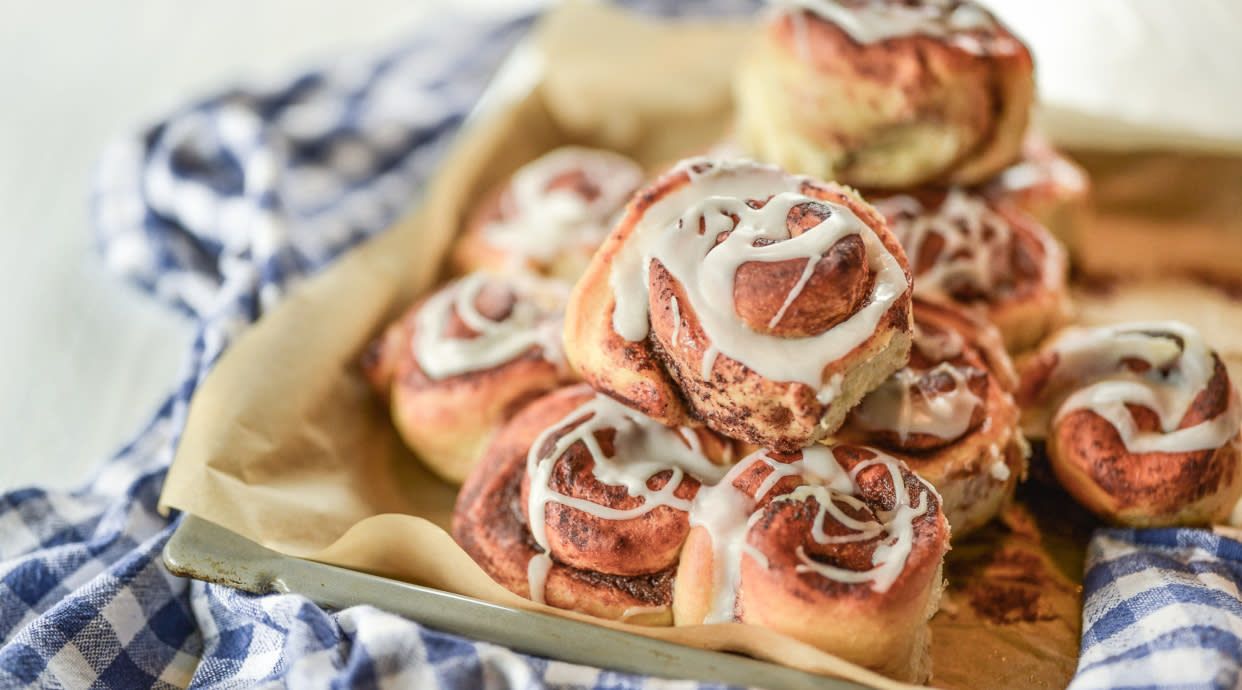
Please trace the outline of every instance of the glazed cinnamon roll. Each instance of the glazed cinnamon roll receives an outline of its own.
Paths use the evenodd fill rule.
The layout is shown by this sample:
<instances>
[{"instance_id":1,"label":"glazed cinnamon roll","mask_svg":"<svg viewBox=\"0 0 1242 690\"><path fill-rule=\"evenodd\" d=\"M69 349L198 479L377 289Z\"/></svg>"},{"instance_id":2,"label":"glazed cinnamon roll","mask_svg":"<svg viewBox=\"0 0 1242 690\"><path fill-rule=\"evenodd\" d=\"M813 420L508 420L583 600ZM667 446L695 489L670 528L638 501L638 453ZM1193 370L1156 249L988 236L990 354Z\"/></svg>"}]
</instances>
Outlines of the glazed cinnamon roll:
<instances>
[{"instance_id":1,"label":"glazed cinnamon roll","mask_svg":"<svg viewBox=\"0 0 1242 690\"><path fill-rule=\"evenodd\" d=\"M930 674L928 618L938 609L943 557L948 548L949 531L936 491L897 460L877 450L851 446L813 446L788 455L760 449L738 462L718 484L700 489L690 515L692 529L682 554L675 584L674 612L677 625L739 621L768 627L895 678L918 683Z\"/></svg>"},{"instance_id":2,"label":"glazed cinnamon roll","mask_svg":"<svg viewBox=\"0 0 1242 690\"><path fill-rule=\"evenodd\" d=\"M504 185L492 192L471 216L453 251L453 264L462 273L483 269L495 271L527 270L572 281L577 279L630 196L643 180L643 172L637 163L621 155L607 151L578 147L561 147L520 168Z\"/></svg>"},{"instance_id":3,"label":"glazed cinnamon roll","mask_svg":"<svg viewBox=\"0 0 1242 690\"><path fill-rule=\"evenodd\" d=\"M914 342L909 363L862 400L839 437L879 447L902 460L937 489L955 538L960 538L991 520L1011 499L1017 483L1026 471L1028 448L1019 426L1019 410L1011 394L1014 383L1013 368L994 327L953 305L914 300Z\"/></svg>"},{"instance_id":4,"label":"glazed cinnamon roll","mask_svg":"<svg viewBox=\"0 0 1242 690\"><path fill-rule=\"evenodd\" d=\"M1013 206L956 187L946 192L927 190L880 199L874 202L903 246L912 267L916 295L931 300L948 300L967 307L982 309L1002 333L1006 347L1017 352L1034 346L1067 318L1069 306L1066 282L1067 262L1062 248L1042 226Z\"/></svg>"},{"instance_id":5,"label":"glazed cinnamon roll","mask_svg":"<svg viewBox=\"0 0 1242 690\"><path fill-rule=\"evenodd\" d=\"M868 448L815 446L791 455L759 450L734 464L734 443L707 430L665 426L583 385L559 390L527 406L497 436L459 495L453 522L454 539L500 584L533 600L610 619L655 625L742 621L763 625L900 679L924 680L928 673L927 620L937 607L948 528L935 491L897 460Z\"/></svg>"},{"instance_id":6,"label":"glazed cinnamon roll","mask_svg":"<svg viewBox=\"0 0 1242 690\"><path fill-rule=\"evenodd\" d=\"M566 315L566 351L571 364L595 387L669 425L700 422L727 436L785 451L799 450L835 430L858 400L904 364L910 345L910 280L904 253L877 213L850 190L747 161L717 162L699 159L683 162L637 195L571 295Z\"/></svg>"},{"instance_id":7,"label":"glazed cinnamon roll","mask_svg":"<svg viewBox=\"0 0 1242 690\"><path fill-rule=\"evenodd\" d=\"M1081 252L1082 233L1087 222L1090 181L1084 169L1051 146L1049 142L1039 135L1028 135L1023 147L1022 159L1007 168L983 187L983 193L990 198L1009 203L1024 211L1047 229L1068 248L1071 259Z\"/></svg>"},{"instance_id":8,"label":"glazed cinnamon roll","mask_svg":"<svg viewBox=\"0 0 1242 690\"><path fill-rule=\"evenodd\" d=\"M1229 517L1242 492L1242 460L1240 456L1242 413L1237 392L1222 361L1195 330L1184 324L1171 321L1066 329L1022 365L1018 399L1024 410L1024 424L1032 438L1044 438L1047 455L1057 479L1076 500L1106 520L1133 526L1191 525L1221 522Z\"/></svg>"},{"instance_id":9,"label":"glazed cinnamon roll","mask_svg":"<svg viewBox=\"0 0 1242 690\"><path fill-rule=\"evenodd\" d=\"M689 511L703 482L714 483L727 471L723 463L732 460L732 443L703 429L669 428L582 385L555 391L528 406L498 434L459 496L453 520L454 539L499 583L518 594L549 605L633 623L663 625L672 623L672 583L681 548L689 529Z\"/></svg>"},{"instance_id":10,"label":"glazed cinnamon roll","mask_svg":"<svg viewBox=\"0 0 1242 690\"><path fill-rule=\"evenodd\" d=\"M575 379L564 358L560 340L563 308L568 289L563 283L526 275L501 276L479 272L457 279L415 304L371 345L363 361L364 372L376 390L387 397L395 426L407 444L436 475L453 482L463 481L496 428L528 401Z\"/></svg>"},{"instance_id":11,"label":"glazed cinnamon roll","mask_svg":"<svg viewBox=\"0 0 1242 690\"><path fill-rule=\"evenodd\" d=\"M928 183L977 185L1017 160L1033 99L1033 63L1027 48L988 12L970 0L782 0L736 77L737 137L749 154L798 172L866 188L906 188Z\"/></svg>"}]
</instances>

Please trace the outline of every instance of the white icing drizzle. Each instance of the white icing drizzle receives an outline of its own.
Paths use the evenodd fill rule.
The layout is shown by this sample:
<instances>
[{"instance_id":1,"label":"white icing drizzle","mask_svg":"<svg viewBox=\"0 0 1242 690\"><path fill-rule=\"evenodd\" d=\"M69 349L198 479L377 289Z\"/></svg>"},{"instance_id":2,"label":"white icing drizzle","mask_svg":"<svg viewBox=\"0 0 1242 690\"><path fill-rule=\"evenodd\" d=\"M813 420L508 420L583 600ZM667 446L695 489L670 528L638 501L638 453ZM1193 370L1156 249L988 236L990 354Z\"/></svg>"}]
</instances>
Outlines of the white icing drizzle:
<instances>
[{"instance_id":1,"label":"white icing drizzle","mask_svg":"<svg viewBox=\"0 0 1242 690\"><path fill-rule=\"evenodd\" d=\"M967 372L950 362L942 362L926 372L920 372L908 367L898 370L876 389L867 395L854 413L858 422L867 429L895 431L903 443L912 434L929 435L948 440L959 439L969 429L973 412L984 403L968 386ZM948 391L929 394L917 385L923 376L948 375L954 382L954 388Z\"/></svg>"},{"instance_id":2,"label":"white icing drizzle","mask_svg":"<svg viewBox=\"0 0 1242 690\"><path fill-rule=\"evenodd\" d=\"M766 449L756 451L741 459L717 484L700 487L690 514L690 525L704 527L711 540L713 552L712 567L713 575L712 602L704 623L729 622L733 620L742 559L744 555L759 556L759 562L766 566L768 560L746 543L746 534L760 514L754 508L756 501L762 500L782 478L806 473L821 477L823 481L834 482L843 490L849 490L848 477L825 446L817 446L803 450L803 459L793 463L782 463L770 458ZM758 462L765 463L772 470L757 489L753 498L734 486L734 481Z\"/></svg>"},{"instance_id":3,"label":"white icing drizzle","mask_svg":"<svg viewBox=\"0 0 1242 690\"><path fill-rule=\"evenodd\" d=\"M681 162L674 170L688 172L691 180L649 207L611 266L610 286L617 302L612 317L614 330L626 340L641 341L650 332L648 274L651 262L657 259L681 286L710 343L701 363L702 378L708 378L718 355L723 354L771 380L802 383L819 392L824 388L824 368L867 340L893 302L910 288L903 270L875 233L846 207L806 196L799 191L806 178L791 176L776 168L742 160L723 162L695 159ZM797 297L820 258L842 238L858 234L865 244L868 265L876 274L869 302L840 324L817 336L785 339L752 331L737 316L733 296L735 272L744 263L806 259L810 266L785 299L786 308ZM790 210L801 204L813 204L830 209L830 215L814 227L793 238L786 225ZM750 208L745 199L771 199L760 209ZM706 232L697 232L702 222ZM717 237L728 232L718 244Z\"/></svg>"},{"instance_id":4,"label":"white icing drizzle","mask_svg":"<svg viewBox=\"0 0 1242 690\"><path fill-rule=\"evenodd\" d=\"M624 610L620 618L623 623L636 617L650 614L663 613L669 610L668 606L631 606Z\"/></svg>"},{"instance_id":5,"label":"white icing drizzle","mask_svg":"<svg viewBox=\"0 0 1242 690\"><path fill-rule=\"evenodd\" d=\"M895 504L892 510L874 510L878 521L863 522L851 519L847 522L838 516L845 516L836 506L837 501L845 502L849 498L831 492L821 486L806 486L774 500L804 501L813 496L820 509L815 519L816 529L812 536L818 543L825 544L869 540L885 533L885 537L872 554L872 569L858 572L818 562L807 556L803 548L799 546L796 554L801 562L796 572L814 572L826 578L845 583L871 582L873 590L883 593L889 589L904 569L914 542L914 520L926 513L928 509L927 491L935 491L919 477L926 490L918 496L917 503L913 505L902 476L899 461L879 453L875 458L858 463L848 474L853 483L861 471L875 465L882 465L889 471L894 490ZM828 537L823 533L822 524L826 514L831 514L838 522L857 533L841 537Z\"/></svg>"},{"instance_id":6,"label":"white icing drizzle","mask_svg":"<svg viewBox=\"0 0 1242 690\"><path fill-rule=\"evenodd\" d=\"M601 394L596 394L561 420L545 429L533 442L527 456L527 473L530 483L527 513L531 535L544 552L531 559L547 558L550 552L545 521L545 507L548 502L557 502L605 520L633 520L661 505L687 512L691 507L691 501L677 497L675 493L687 473L705 483L718 481L728 469L715 464L704 455L694 430L669 428ZM643 499L639 506L625 511L556 492L549 484L555 464L570 447L579 443L583 445L593 459L593 477L604 485L624 486L630 496ZM615 430L613 456L605 454L595 434L605 430ZM648 489L647 482L653 475L669 470L673 474L659 491ZM541 598L543 582L532 575L529 582L533 599L537 588ZM549 454L539 454L552 437L559 434ZM528 564L528 574L538 574L536 565Z\"/></svg>"},{"instance_id":7,"label":"white icing drizzle","mask_svg":"<svg viewBox=\"0 0 1242 690\"><path fill-rule=\"evenodd\" d=\"M804 500L811 495L816 497L821 509L812 527L812 537L820 544L837 544L869 540L887 535L875 554L875 568L861 573L826 567L814 570L825 577L842 582L872 582L876 591L886 591L904 566L913 538L912 521L927 511L927 500L921 497L918 506L910 506L908 494L901 476L899 461L876 450L876 457L861 463L849 472L844 471L830 447L812 446L801 451L802 458L792 463L783 463L771 458L768 450L759 450L742 459L716 484L702 487L696 497L690 516L691 525L703 527L711 538L713 553L713 596L705 624L734 621L743 555L751 557L764 567L768 567L767 557L747 543L747 533L762 516L763 511L753 509L785 477L798 476L811 483L773 500ZM886 465L894 479L897 505L890 511L880 511L877 521L856 520L842 510L841 503L860 510L866 506L855 497L860 492L856 481L859 471L876 464ZM734 480L762 461L771 470L751 497L734 486ZM854 532L831 537L823 529L826 514Z\"/></svg>"},{"instance_id":8,"label":"white icing drizzle","mask_svg":"<svg viewBox=\"0 0 1242 690\"><path fill-rule=\"evenodd\" d=\"M806 17L802 12L789 12L792 25L796 51L799 57L804 61L810 61L811 55Z\"/></svg>"},{"instance_id":9,"label":"white icing drizzle","mask_svg":"<svg viewBox=\"0 0 1242 690\"><path fill-rule=\"evenodd\" d=\"M671 315L673 322L673 328L670 339L674 346L678 345L681 322L681 317L678 299L674 295L670 300L670 305Z\"/></svg>"},{"instance_id":10,"label":"white icing drizzle","mask_svg":"<svg viewBox=\"0 0 1242 690\"><path fill-rule=\"evenodd\" d=\"M537 554L528 561L527 570L528 583L531 599L537 603L545 604L546 581L553 563L547 552Z\"/></svg>"},{"instance_id":11,"label":"white icing drizzle","mask_svg":"<svg viewBox=\"0 0 1242 690\"><path fill-rule=\"evenodd\" d=\"M575 246L595 247L604 239L617 211L624 205L633 191L643 182L642 168L628 158L612 152L576 147L564 147L555 150L520 168L511 178L507 193L501 200L503 218L485 226L482 233L490 244L513 252L517 256L546 264L567 248ZM600 191L594 199L588 199L574 188L548 188L559 176L580 171L589 183Z\"/></svg>"},{"instance_id":12,"label":"white icing drizzle","mask_svg":"<svg viewBox=\"0 0 1242 690\"><path fill-rule=\"evenodd\" d=\"M816 397L818 402L824 405L828 405L840 395L844 378L844 376L840 371L832 375L825 386L818 392Z\"/></svg>"},{"instance_id":13,"label":"white icing drizzle","mask_svg":"<svg viewBox=\"0 0 1242 690\"><path fill-rule=\"evenodd\" d=\"M990 474L992 478L999 482L1007 482L1011 476L1011 470L1002 458L996 458L990 467Z\"/></svg>"},{"instance_id":14,"label":"white icing drizzle","mask_svg":"<svg viewBox=\"0 0 1242 690\"><path fill-rule=\"evenodd\" d=\"M838 582L871 582L873 591L887 592L903 571L914 545L914 520L928 512L927 491L934 491L928 483L919 478L927 490L918 496L918 504L912 505L897 460L880 454L873 458L857 464L850 471L851 482L857 482L858 472L878 464L887 469L893 483L894 504L892 510L876 510L877 522L841 521L842 525L857 530L858 541L871 539L882 534L887 535L872 554L872 569L864 571L853 571L812 560L801 546L797 547L797 556L801 562L796 572L813 572ZM775 500L804 500L814 495L820 510L815 519L821 536L823 517L834 510L841 511L834 506L841 496L828 493L820 486L813 486L802 494L798 491ZM833 544L833 541L820 541L817 535L811 535L821 544Z\"/></svg>"},{"instance_id":15,"label":"white icing drizzle","mask_svg":"<svg viewBox=\"0 0 1242 690\"><path fill-rule=\"evenodd\" d=\"M414 357L422 371L431 379L438 380L471 372L486 370L513 360L533 347L540 347L543 359L565 367L561 342L562 320L559 314L567 295L567 287L559 282L522 275L501 277L477 271L446 286L426 301L415 316L415 330L411 344ZM502 320L492 320L479 311L477 304L480 295L489 285L510 290L516 297L510 313ZM467 338L451 337L446 331L454 314L477 335Z\"/></svg>"},{"instance_id":16,"label":"white icing drizzle","mask_svg":"<svg viewBox=\"0 0 1242 690\"><path fill-rule=\"evenodd\" d=\"M1061 188L1080 192L1087 184L1081 172L1065 159L1058 157L1045 161L1024 160L1004 170L997 178L997 185L1004 191L1017 192L1035 188L1048 181Z\"/></svg>"},{"instance_id":17,"label":"white icing drizzle","mask_svg":"<svg viewBox=\"0 0 1242 690\"><path fill-rule=\"evenodd\" d=\"M936 212L930 212L914 197L900 196L884 200L881 204L885 210L896 210L896 220L889 225L901 243L917 272L915 284L916 294L944 296L961 284L968 285L988 295L994 294L1002 282L1010 277L1011 226L1005 219L990 209L984 201L959 189L952 189ZM944 243L932 264L925 268L918 266L924 247L932 235L940 237Z\"/></svg>"},{"instance_id":18,"label":"white icing drizzle","mask_svg":"<svg viewBox=\"0 0 1242 690\"><path fill-rule=\"evenodd\" d=\"M1057 409L1055 420L1076 410L1087 409L1108 421L1116 430L1130 453L1189 452L1219 448L1238 436L1242 415L1235 391L1230 391L1228 407L1221 414L1185 429L1177 428L1198 395L1208 384L1215 372L1212 352L1196 329L1176 321L1127 324L1089 329L1079 328L1066 329L1050 346L1057 356L1057 362L1046 384L1048 391L1074 390ZM1161 430L1154 432L1138 431L1126 404L1142 406L1156 412ZM1145 372L1135 372L1121 364L1126 359L1139 359L1151 366ZM1181 340L1181 346L1172 338L1155 335L1161 333L1172 334Z\"/></svg>"},{"instance_id":19,"label":"white icing drizzle","mask_svg":"<svg viewBox=\"0 0 1242 690\"><path fill-rule=\"evenodd\" d=\"M927 209L915 198L902 195L881 200L876 204L891 220L890 227L905 250L916 273L915 295L938 298L949 297L957 286L970 286L992 299L1002 294L1001 290L1012 277L1013 228L1005 217L993 210L984 198L956 187L949 191L942 204L933 211ZM1052 289L1062 279L1058 265L1060 252L1049 234L1045 232L1035 234L1043 252L1042 281ZM930 266L919 266L924 248L932 235L940 237L943 243Z\"/></svg>"},{"instance_id":20,"label":"white icing drizzle","mask_svg":"<svg viewBox=\"0 0 1242 690\"><path fill-rule=\"evenodd\" d=\"M808 260L799 279L791 290L787 294L781 306L769 321L768 326L769 329L775 329L780 322L791 305L802 292L806 285L814 274L818 261Z\"/></svg>"},{"instance_id":21,"label":"white icing drizzle","mask_svg":"<svg viewBox=\"0 0 1242 690\"><path fill-rule=\"evenodd\" d=\"M966 344L961 335L950 329L930 331L915 320L913 345L927 359L939 363L924 372L908 365L894 373L877 388L868 394L854 411L854 419L866 429L897 432L900 441L905 442L911 434L922 434L948 440L960 438L969 428L974 411L985 403L968 386L968 376L976 370L972 367L962 368L949 361L963 354ZM918 384L922 377L946 375L955 383L952 390L927 394Z\"/></svg>"},{"instance_id":22,"label":"white icing drizzle","mask_svg":"<svg viewBox=\"0 0 1242 690\"><path fill-rule=\"evenodd\" d=\"M991 29L997 25L995 19L985 10L972 2L956 0L923 0L913 3L878 0L862 0L858 2L842 2L838 0L770 0L774 6L800 20L799 10L804 10L834 24L859 43L865 44L914 35L924 35L944 39L972 53L983 53L980 42L963 33ZM795 25L795 40L799 42L798 49L804 58L809 54L806 45L806 28Z\"/></svg>"},{"instance_id":23,"label":"white icing drizzle","mask_svg":"<svg viewBox=\"0 0 1242 690\"><path fill-rule=\"evenodd\" d=\"M710 379L712 370L719 353L719 349L714 345L710 345L705 348L701 363L700 377L705 380Z\"/></svg>"}]
</instances>

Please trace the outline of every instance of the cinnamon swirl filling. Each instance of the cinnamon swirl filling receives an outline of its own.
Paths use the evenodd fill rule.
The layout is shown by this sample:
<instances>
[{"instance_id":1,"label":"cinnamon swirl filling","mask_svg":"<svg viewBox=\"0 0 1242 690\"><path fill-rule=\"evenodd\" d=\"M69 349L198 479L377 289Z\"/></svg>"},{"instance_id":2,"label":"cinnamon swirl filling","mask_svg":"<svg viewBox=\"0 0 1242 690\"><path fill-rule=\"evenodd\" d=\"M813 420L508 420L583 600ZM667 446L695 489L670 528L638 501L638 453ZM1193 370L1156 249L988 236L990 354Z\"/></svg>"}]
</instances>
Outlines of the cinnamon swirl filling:
<instances>
[{"instance_id":1,"label":"cinnamon swirl filling","mask_svg":"<svg viewBox=\"0 0 1242 690\"><path fill-rule=\"evenodd\" d=\"M911 261L916 295L929 299L947 301L983 311L999 328L1010 351L1031 348L1066 318L1068 306L1066 282L1067 263L1063 250L1044 228L1014 207L956 187L945 192L924 191L885 198L876 202Z\"/></svg>"},{"instance_id":2,"label":"cinnamon swirl filling","mask_svg":"<svg viewBox=\"0 0 1242 690\"><path fill-rule=\"evenodd\" d=\"M568 288L558 281L517 274L506 276L475 272L450 283L415 304L368 349L362 368L374 387L387 398L395 426L409 447L437 474L450 481L461 482L470 471L494 430L528 401L575 379L561 349L562 311Z\"/></svg>"},{"instance_id":3,"label":"cinnamon swirl filling","mask_svg":"<svg viewBox=\"0 0 1242 690\"><path fill-rule=\"evenodd\" d=\"M846 190L745 161L685 160L637 197L571 297L565 340L569 359L591 384L667 423L700 421L716 431L759 444L790 450L801 448L834 430L857 399L900 365L909 342L909 281L903 252L871 208Z\"/></svg>"},{"instance_id":4,"label":"cinnamon swirl filling","mask_svg":"<svg viewBox=\"0 0 1242 690\"><path fill-rule=\"evenodd\" d=\"M1044 438L1051 466L1062 484L1076 499L1107 520L1141 526L1210 523L1228 518L1242 492L1242 461L1239 457L1242 406L1224 364L1197 331L1184 324L1170 321L1124 324L1109 327L1066 329L1023 365L1019 398L1024 404L1024 423L1033 437Z\"/></svg>"},{"instance_id":5,"label":"cinnamon swirl filling","mask_svg":"<svg viewBox=\"0 0 1242 690\"><path fill-rule=\"evenodd\" d=\"M591 255L606 236L618 213L643 180L643 172L639 165L622 155L608 151L570 146L554 150L520 168L475 211L453 253L454 265L462 272L481 270L506 271L530 271L574 281L584 268Z\"/></svg>"}]
</instances>

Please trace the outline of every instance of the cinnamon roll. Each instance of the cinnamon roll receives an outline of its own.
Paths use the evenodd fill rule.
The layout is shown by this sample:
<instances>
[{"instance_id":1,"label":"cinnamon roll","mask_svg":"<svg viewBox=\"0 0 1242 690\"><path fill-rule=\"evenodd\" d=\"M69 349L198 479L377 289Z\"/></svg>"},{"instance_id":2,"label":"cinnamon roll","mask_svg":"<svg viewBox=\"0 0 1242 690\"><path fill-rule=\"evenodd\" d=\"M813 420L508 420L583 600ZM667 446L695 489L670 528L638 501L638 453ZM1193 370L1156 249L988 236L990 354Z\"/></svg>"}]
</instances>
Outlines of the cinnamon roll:
<instances>
[{"instance_id":1,"label":"cinnamon roll","mask_svg":"<svg viewBox=\"0 0 1242 690\"><path fill-rule=\"evenodd\" d=\"M736 78L737 136L749 154L795 171L866 188L906 188L928 183L976 185L991 177L1018 158L1034 93L1033 64L1028 49L986 10L969 0L782 0L754 48L740 66Z\"/></svg>"},{"instance_id":2,"label":"cinnamon roll","mask_svg":"<svg viewBox=\"0 0 1242 690\"><path fill-rule=\"evenodd\" d=\"M1191 525L1220 522L1229 517L1242 492L1242 461L1240 457L1242 413L1237 392L1222 361L1194 329L1177 321L1066 329L1022 365L1018 399L1024 410L1024 424L1032 438L1044 438L1047 455L1057 479L1078 502L1108 521L1135 526Z\"/></svg>"},{"instance_id":3,"label":"cinnamon roll","mask_svg":"<svg viewBox=\"0 0 1242 690\"><path fill-rule=\"evenodd\" d=\"M925 680L928 673L928 619L937 607L948 529L936 491L894 458L869 448L816 446L788 455L761 449L734 463L734 443L703 428L668 427L587 387L575 386L552 393L527 406L498 434L459 495L453 522L454 539L500 584L535 601L611 619L651 625L745 622L766 626L902 680Z\"/></svg>"},{"instance_id":4,"label":"cinnamon roll","mask_svg":"<svg viewBox=\"0 0 1242 690\"><path fill-rule=\"evenodd\" d=\"M455 280L414 305L373 343L364 358L363 369L371 383L389 402L394 424L409 447L439 476L454 483L463 481L494 431L525 402L575 379L565 361L560 340L563 306L569 288L560 282L523 275L501 276L479 272Z\"/></svg>"},{"instance_id":5,"label":"cinnamon roll","mask_svg":"<svg viewBox=\"0 0 1242 690\"><path fill-rule=\"evenodd\" d=\"M718 162L699 159L684 161L636 196L570 296L566 319L566 350L570 363L595 387L669 425L699 422L728 436L787 452L806 447L839 427L850 408L906 362L910 341L910 279L904 253L877 213L850 190L747 161Z\"/></svg>"},{"instance_id":6,"label":"cinnamon roll","mask_svg":"<svg viewBox=\"0 0 1242 690\"><path fill-rule=\"evenodd\" d=\"M704 429L669 428L582 385L549 394L525 408L499 433L459 495L453 522L454 539L499 583L518 594L549 605L627 622L661 625L671 624L672 584L682 545L689 530L689 511L703 483L715 483L727 471L723 464L732 459L733 443Z\"/></svg>"},{"instance_id":7,"label":"cinnamon roll","mask_svg":"<svg viewBox=\"0 0 1242 690\"><path fill-rule=\"evenodd\" d=\"M922 682L930 673L928 618L937 610L942 586L942 559L948 548L949 531L936 491L899 461L875 449L850 446L813 446L788 455L760 449L733 466L718 484L700 489L689 517L693 527L681 555L674 592L674 616L677 625L738 621L768 627L900 680Z\"/></svg>"},{"instance_id":8,"label":"cinnamon roll","mask_svg":"<svg viewBox=\"0 0 1242 690\"><path fill-rule=\"evenodd\" d=\"M1051 146L1049 142L1039 135L1027 135L1021 159L1005 169L982 188L983 193L990 198L1009 203L1027 213L1067 247L1071 258L1076 258L1082 249L1082 235L1087 222L1090 181L1084 169Z\"/></svg>"},{"instance_id":9,"label":"cinnamon roll","mask_svg":"<svg viewBox=\"0 0 1242 690\"><path fill-rule=\"evenodd\" d=\"M909 363L863 399L838 437L876 446L899 458L937 489L955 538L960 538L991 520L1012 498L1017 483L1026 471L1028 447L1019 427L1019 410L1011 394L1015 382L1012 366L994 327L953 305L914 300L914 342Z\"/></svg>"},{"instance_id":10,"label":"cinnamon roll","mask_svg":"<svg viewBox=\"0 0 1242 690\"><path fill-rule=\"evenodd\" d=\"M1031 348L1068 318L1069 304L1066 282L1067 260L1061 247L1042 226L1013 206L957 187L946 191L923 190L877 200L874 205L883 214L908 255L914 278L915 294L930 300L946 300L983 311L1002 333L1006 347L1014 352Z\"/></svg>"},{"instance_id":11,"label":"cinnamon roll","mask_svg":"<svg viewBox=\"0 0 1242 690\"><path fill-rule=\"evenodd\" d=\"M643 182L643 171L636 162L614 152L578 147L561 147L521 167L504 185L492 192L470 217L452 255L456 269L464 273L483 269L496 271L527 270L571 281L576 280L632 193Z\"/></svg>"}]
</instances>

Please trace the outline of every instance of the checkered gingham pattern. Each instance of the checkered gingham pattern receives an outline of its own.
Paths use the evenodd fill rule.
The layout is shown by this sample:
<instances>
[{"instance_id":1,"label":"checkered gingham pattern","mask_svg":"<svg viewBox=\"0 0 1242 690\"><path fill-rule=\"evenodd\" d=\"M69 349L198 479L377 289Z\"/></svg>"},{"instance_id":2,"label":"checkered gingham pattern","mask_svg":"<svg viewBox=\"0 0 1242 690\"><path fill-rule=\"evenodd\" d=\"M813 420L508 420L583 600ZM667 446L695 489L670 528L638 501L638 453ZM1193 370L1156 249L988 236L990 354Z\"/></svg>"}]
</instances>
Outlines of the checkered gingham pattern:
<instances>
[{"instance_id":1,"label":"checkered gingham pattern","mask_svg":"<svg viewBox=\"0 0 1242 690\"><path fill-rule=\"evenodd\" d=\"M257 596L169 575L159 554L176 523L157 514L156 501L194 390L224 349L245 326L278 303L291 284L388 224L410 205L492 72L533 21L529 15L503 18L444 20L413 35L403 48L375 57L346 59L286 82L234 89L185 108L119 142L103 156L92 204L100 251L109 267L193 317L198 329L182 377L148 425L75 492L20 489L0 495L0 687L419 687L701 688L702 684L656 680L546 660L438 632L368 606L330 613L297 595ZM1094 541L1087 576L1083 661L1075 687L1234 687L1238 678L1240 606L1238 600L1240 544L1201 531L1104 532ZM754 11L755 2L633 0L629 4L664 14Z\"/></svg>"}]
</instances>

